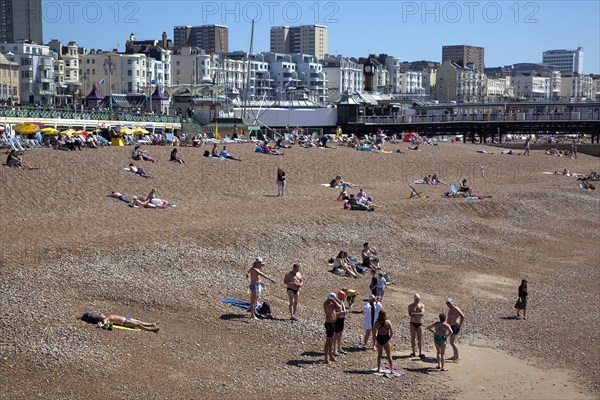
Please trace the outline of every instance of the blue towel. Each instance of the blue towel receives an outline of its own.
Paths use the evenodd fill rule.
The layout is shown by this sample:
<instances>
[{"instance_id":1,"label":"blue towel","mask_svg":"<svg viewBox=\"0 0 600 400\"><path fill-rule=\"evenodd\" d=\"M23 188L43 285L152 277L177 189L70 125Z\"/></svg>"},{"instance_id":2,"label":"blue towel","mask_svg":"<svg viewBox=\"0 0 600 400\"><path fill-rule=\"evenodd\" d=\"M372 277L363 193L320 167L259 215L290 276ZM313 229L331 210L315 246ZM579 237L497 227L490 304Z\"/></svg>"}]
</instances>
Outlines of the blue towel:
<instances>
[{"instance_id":1,"label":"blue towel","mask_svg":"<svg viewBox=\"0 0 600 400\"><path fill-rule=\"evenodd\" d=\"M247 311L250 311L250 303L233 298L225 298L221 300L221 301L227 304L229 304L243 309Z\"/></svg>"}]
</instances>

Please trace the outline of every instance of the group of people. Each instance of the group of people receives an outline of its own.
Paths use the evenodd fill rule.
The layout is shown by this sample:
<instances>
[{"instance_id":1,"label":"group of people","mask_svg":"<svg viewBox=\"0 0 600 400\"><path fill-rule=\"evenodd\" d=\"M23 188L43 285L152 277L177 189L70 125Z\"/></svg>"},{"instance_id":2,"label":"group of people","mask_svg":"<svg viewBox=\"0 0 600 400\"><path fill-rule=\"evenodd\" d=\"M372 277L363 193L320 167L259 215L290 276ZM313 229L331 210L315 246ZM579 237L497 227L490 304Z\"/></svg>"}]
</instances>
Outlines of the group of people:
<instances>
[{"instance_id":1,"label":"group of people","mask_svg":"<svg viewBox=\"0 0 600 400\"><path fill-rule=\"evenodd\" d=\"M227 159L237 161L242 161L242 160L231 155L227 149L227 147L225 144L219 152L218 147L216 143L214 143L211 152L205 151L205 156L210 157L216 158Z\"/></svg>"}]
</instances>

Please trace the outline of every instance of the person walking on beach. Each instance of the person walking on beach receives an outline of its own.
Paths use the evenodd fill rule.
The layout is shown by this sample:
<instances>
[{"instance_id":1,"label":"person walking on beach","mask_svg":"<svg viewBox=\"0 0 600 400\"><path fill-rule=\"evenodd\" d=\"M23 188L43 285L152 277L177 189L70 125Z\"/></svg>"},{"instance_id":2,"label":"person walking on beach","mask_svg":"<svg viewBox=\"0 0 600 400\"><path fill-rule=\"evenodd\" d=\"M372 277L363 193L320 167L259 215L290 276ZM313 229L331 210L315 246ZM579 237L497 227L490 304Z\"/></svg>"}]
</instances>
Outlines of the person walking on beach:
<instances>
[{"instance_id":1,"label":"person walking on beach","mask_svg":"<svg viewBox=\"0 0 600 400\"><path fill-rule=\"evenodd\" d=\"M286 184L286 174L283 170L282 168L278 168L277 171L277 181L278 193L277 197L281 196L285 196L284 195Z\"/></svg>"},{"instance_id":2,"label":"person walking on beach","mask_svg":"<svg viewBox=\"0 0 600 400\"><path fill-rule=\"evenodd\" d=\"M447 316L447 322L450 326L453 334L450 338L450 343L452 347L453 351L453 356L448 360L456 361L460 360L459 352L455 342L460 331L465 317L462 311L456 306L451 298L447 298L446 304L449 309Z\"/></svg>"},{"instance_id":3,"label":"person walking on beach","mask_svg":"<svg viewBox=\"0 0 600 400\"><path fill-rule=\"evenodd\" d=\"M516 304L514 305L517 310L517 314L516 318L520 318L520 310L523 310L523 319L527 320L526 313L528 296L527 281L523 279L518 289L518 299Z\"/></svg>"},{"instance_id":4,"label":"person walking on beach","mask_svg":"<svg viewBox=\"0 0 600 400\"><path fill-rule=\"evenodd\" d=\"M289 304L288 307L290 314L290 318L293 322L297 320L296 313L299 296L299 291L304 283L304 279L300 271L300 264L293 264L292 270L285 275L284 279L284 283L287 288L286 292L287 292Z\"/></svg>"},{"instance_id":5,"label":"person walking on beach","mask_svg":"<svg viewBox=\"0 0 600 400\"><path fill-rule=\"evenodd\" d=\"M439 316L439 321L435 322L426 328L434 334L434 341L436 349L436 355L438 366L437 364L436 369L440 369L442 371L447 371L448 369L444 367L444 356L447 338L448 336L453 337L452 330L449 324L444 321L446 321L446 317L444 313L440 313Z\"/></svg>"},{"instance_id":6,"label":"person walking on beach","mask_svg":"<svg viewBox=\"0 0 600 400\"><path fill-rule=\"evenodd\" d=\"M333 355L333 339L335 332L335 327L336 321L341 310L341 306L335 293L330 293L326 296L326 300L323 305L325 316L325 323L324 323L326 334L325 349L324 347L325 355L325 363L328 364L336 361Z\"/></svg>"},{"instance_id":7,"label":"person walking on beach","mask_svg":"<svg viewBox=\"0 0 600 400\"><path fill-rule=\"evenodd\" d=\"M375 350L375 334L372 330L376 320L377 320L379 314L383 308L382 304L378 302L375 295L369 293L369 300L363 307L364 317L363 326L365 330L362 349L366 351L368 341L371 336L373 337L373 350Z\"/></svg>"},{"instance_id":8,"label":"person walking on beach","mask_svg":"<svg viewBox=\"0 0 600 400\"><path fill-rule=\"evenodd\" d=\"M346 291L340 290L337 294L337 298L339 301L341 309L337 317L335 324L335 330L333 342L334 356L338 356L341 354L346 354L346 352L342 347L342 340L343 332L345 325L345 320L347 312L346 306L344 302L346 298Z\"/></svg>"},{"instance_id":9,"label":"person walking on beach","mask_svg":"<svg viewBox=\"0 0 600 400\"><path fill-rule=\"evenodd\" d=\"M424 314L425 310L424 304L420 300L420 296L417 292L414 295L414 301L408 307L408 314L410 319L410 323L409 327L410 331L412 352L408 357L413 357L416 355L415 350L416 345L415 343L415 339L418 341L419 357L424 358L425 357L422 351L422 318Z\"/></svg>"},{"instance_id":10,"label":"person walking on beach","mask_svg":"<svg viewBox=\"0 0 600 400\"><path fill-rule=\"evenodd\" d=\"M530 141L529 137L528 137L525 142L524 147L525 148L524 155L525 155L529 156L530 150Z\"/></svg>"},{"instance_id":11,"label":"person walking on beach","mask_svg":"<svg viewBox=\"0 0 600 400\"><path fill-rule=\"evenodd\" d=\"M373 330L376 335L376 345L378 354L377 359L377 372L381 372L381 361L384 348L385 350L389 365L390 372L393 372L393 363L391 355L391 348L390 341L394 334L391 322L387 318L386 312L383 310L379 312L377 320L373 326Z\"/></svg>"},{"instance_id":12,"label":"person walking on beach","mask_svg":"<svg viewBox=\"0 0 600 400\"><path fill-rule=\"evenodd\" d=\"M262 291L263 286L261 281L261 277L263 277L274 283L276 282L261 271L261 268L265 265L261 257L257 257L254 262L252 266L246 273L246 277L250 277L250 284L249 288L251 292L251 304L250 311L252 319L258 319L256 315L256 308L259 295Z\"/></svg>"}]
</instances>

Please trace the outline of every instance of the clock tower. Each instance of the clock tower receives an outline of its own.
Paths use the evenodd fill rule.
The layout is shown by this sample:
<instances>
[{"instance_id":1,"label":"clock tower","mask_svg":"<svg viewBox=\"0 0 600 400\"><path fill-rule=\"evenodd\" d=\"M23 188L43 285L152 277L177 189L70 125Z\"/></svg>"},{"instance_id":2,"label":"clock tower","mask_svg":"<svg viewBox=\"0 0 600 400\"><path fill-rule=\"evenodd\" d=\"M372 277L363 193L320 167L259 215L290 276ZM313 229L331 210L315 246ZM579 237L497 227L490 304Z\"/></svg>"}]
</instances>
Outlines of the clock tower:
<instances>
[{"instance_id":1,"label":"clock tower","mask_svg":"<svg viewBox=\"0 0 600 400\"><path fill-rule=\"evenodd\" d=\"M373 82L375 73L374 69L374 65L369 58L364 65L364 70L365 80L364 78L365 86L365 91L368 92L372 92L373 90Z\"/></svg>"}]
</instances>

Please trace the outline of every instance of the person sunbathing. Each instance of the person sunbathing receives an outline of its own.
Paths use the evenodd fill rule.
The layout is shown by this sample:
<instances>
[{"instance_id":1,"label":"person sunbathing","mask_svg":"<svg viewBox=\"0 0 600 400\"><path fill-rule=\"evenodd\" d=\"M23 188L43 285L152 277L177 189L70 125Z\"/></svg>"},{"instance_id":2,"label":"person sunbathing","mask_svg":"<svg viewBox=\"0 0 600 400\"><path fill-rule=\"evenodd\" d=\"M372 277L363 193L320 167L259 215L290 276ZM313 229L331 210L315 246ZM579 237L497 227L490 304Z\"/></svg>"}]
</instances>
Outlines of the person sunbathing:
<instances>
[{"instance_id":1,"label":"person sunbathing","mask_svg":"<svg viewBox=\"0 0 600 400\"><path fill-rule=\"evenodd\" d=\"M465 179L463 179L460 183L459 193L460 192L467 194L468 196L472 196L471 190L469 186L467 184L467 180Z\"/></svg>"},{"instance_id":2,"label":"person sunbathing","mask_svg":"<svg viewBox=\"0 0 600 400\"><path fill-rule=\"evenodd\" d=\"M431 174L431 184L435 185L438 184L445 184L445 182L442 182L439 178L435 172L432 176Z\"/></svg>"},{"instance_id":3,"label":"person sunbathing","mask_svg":"<svg viewBox=\"0 0 600 400\"><path fill-rule=\"evenodd\" d=\"M140 320L118 315L106 315L102 313L95 314L90 312L87 312L79 318L83 321L93 324L97 324L104 329L112 330L113 325L136 329L140 329L157 333L159 332L158 322L148 323Z\"/></svg>"},{"instance_id":4,"label":"person sunbathing","mask_svg":"<svg viewBox=\"0 0 600 400\"><path fill-rule=\"evenodd\" d=\"M109 196L110 197L116 198L124 202L130 203L131 201L131 199L127 196L118 192L113 191Z\"/></svg>"},{"instance_id":5,"label":"person sunbathing","mask_svg":"<svg viewBox=\"0 0 600 400\"><path fill-rule=\"evenodd\" d=\"M345 270L347 275L349 275L355 278L359 278L358 272L352 264L348 259L348 254L344 251L340 251L338 255L335 259L333 263L333 268L339 268Z\"/></svg>"},{"instance_id":6,"label":"person sunbathing","mask_svg":"<svg viewBox=\"0 0 600 400\"><path fill-rule=\"evenodd\" d=\"M176 162L182 164L184 164L184 162L181 158L177 156L177 148L174 148L171 153L170 156L170 161Z\"/></svg>"},{"instance_id":7,"label":"person sunbathing","mask_svg":"<svg viewBox=\"0 0 600 400\"><path fill-rule=\"evenodd\" d=\"M146 203L148 203L160 208L175 207L176 205L170 202L157 198L155 192L156 194L156 190L154 187L149 194L146 199Z\"/></svg>"},{"instance_id":8,"label":"person sunbathing","mask_svg":"<svg viewBox=\"0 0 600 400\"><path fill-rule=\"evenodd\" d=\"M417 145L415 146L411 146L407 147L407 149L412 150L419 150L419 146Z\"/></svg>"},{"instance_id":9,"label":"person sunbathing","mask_svg":"<svg viewBox=\"0 0 600 400\"><path fill-rule=\"evenodd\" d=\"M138 161L142 160L146 161L150 161L154 163L158 161L158 160L152 157L148 156L144 150L141 150L139 145L136 145L133 150L132 153L132 159Z\"/></svg>"},{"instance_id":10,"label":"person sunbathing","mask_svg":"<svg viewBox=\"0 0 600 400\"><path fill-rule=\"evenodd\" d=\"M140 200L137 196L133 196L129 204L130 207L137 208L150 208L154 209L158 207L156 205L149 202Z\"/></svg>"},{"instance_id":11,"label":"person sunbathing","mask_svg":"<svg viewBox=\"0 0 600 400\"><path fill-rule=\"evenodd\" d=\"M337 199L339 201L345 201L349 199L349 196L345 188L340 192L340 193Z\"/></svg>"},{"instance_id":12,"label":"person sunbathing","mask_svg":"<svg viewBox=\"0 0 600 400\"><path fill-rule=\"evenodd\" d=\"M25 168L31 170L39 169L27 165L23 163L21 156L19 156L17 152L13 148L9 153L7 157L6 164L8 167L17 168Z\"/></svg>"},{"instance_id":13,"label":"person sunbathing","mask_svg":"<svg viewBox=\"0 0 600 400\"><path fill-rule=\"evenodd\" d=\"M141 177L148 178L153 178L153 177L149 175L141 168L136 166L132 163L130 163L128 167L128 171L137 175Z\"/></svg>"},{"instance_id":14,"label":"person sunbathing","mask_svg":"<svg viewBox=\"0 0 600 400\"><path fill-rule=\"evenodd\" d=\"M223 148L219 154L220 157L227 159L238 161L242 161L241 159L231 156L226 147L227 146L223 146Z\"/></svg>"}]
</instances>

